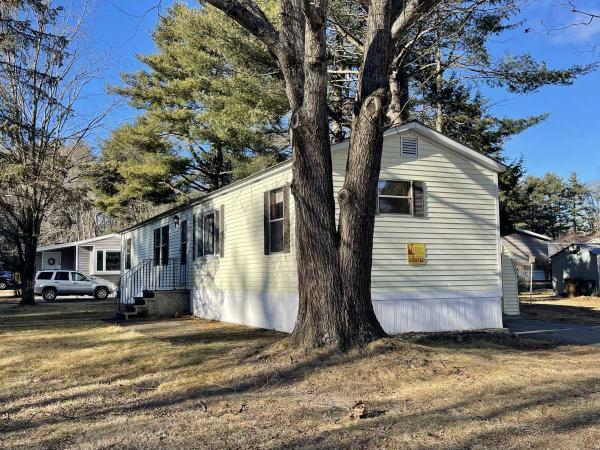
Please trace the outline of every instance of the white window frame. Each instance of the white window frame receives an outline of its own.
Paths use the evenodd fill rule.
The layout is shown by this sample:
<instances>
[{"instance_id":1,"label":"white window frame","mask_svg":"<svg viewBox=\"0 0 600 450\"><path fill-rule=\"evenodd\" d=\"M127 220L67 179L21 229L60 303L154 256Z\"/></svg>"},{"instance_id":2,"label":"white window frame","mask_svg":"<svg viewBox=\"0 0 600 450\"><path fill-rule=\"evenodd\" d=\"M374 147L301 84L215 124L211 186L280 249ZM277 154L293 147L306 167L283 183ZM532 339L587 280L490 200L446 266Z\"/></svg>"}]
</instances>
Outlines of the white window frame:
<instances>
[{"instance_id":1,"label":"white window frame","mask_svg":"<svg viewBox=\"0 0 600 450\"><path fill-rule=\"evenodd\" d=\"M198 238L202 244L202 255L197 255L197 257L202 258L209 259L216 258L220 257L220 253L218 247L218 233L216 232L218 228L217 219L217 209L211 209L199 213L199 223L197 224L196 231L197 234L196 239L196 246L198 246ZM213 215L213 253L209 254L205 254L204 229L204 218L209 215ZM199 250L196 248L196 252Z\"/></svg>"},{"instance_id":2,"label":"white window frame","mask_svg":"<svg viewBox=\"0 0 600 450\"><path fill-rule=\"evenodd\" d=\"M282 235L282 250L276 251L272 250L271 246L272 240L272 231L271 224L275 222L284 221L285 217L285 200L284 187L279 187L269 191L269 206L268 211L269 219L268 217L269 229L269 254L278 254L285 253L284 249L285 245L285 239L284 232ZM278 191L280 191L282 196L282 208L283 210L282 217L277 219L271 219L271 208L270 197L274 192L276 196Z\"/></svg>"},{"instance_id":3,"label":"white window frame","mask_svg":"<svg viewBox=\"0 0 600 450\"><path fill-rule=\"evenodd\" d=\"M414 217L414 201L413 184L413 180L397 179L378 179L377 206L377 213L385 215L396 215L410 217ZM409 199L410 211L409 213L390 213L388 212L384 213L380 213L379 202L380 197L389 198ZM410 183L409 194L408 196L403 196L380 194L379 191L379 181L390 182L403 182Z\"/></svg>"},{"instance_id":4,"label":"white window frame","mask_svg":"<svg viewBox=\"0 0 600 450\"><path fill-rule=\"evenodd\" d=\"M102 262L103 262L102 266L104 270L106 267L106 252L114 252L120 254L121 262L120 267L122 263L123 254L122 249L115 249L111 248L105 249L100 249L94 248L93 254L92 269L91 274L121 274L120 268L119 270L109 270L111 271L103 270L101 271L97 270L97 260L99 252L103 252Z\"/></svg>"}]
</instances>

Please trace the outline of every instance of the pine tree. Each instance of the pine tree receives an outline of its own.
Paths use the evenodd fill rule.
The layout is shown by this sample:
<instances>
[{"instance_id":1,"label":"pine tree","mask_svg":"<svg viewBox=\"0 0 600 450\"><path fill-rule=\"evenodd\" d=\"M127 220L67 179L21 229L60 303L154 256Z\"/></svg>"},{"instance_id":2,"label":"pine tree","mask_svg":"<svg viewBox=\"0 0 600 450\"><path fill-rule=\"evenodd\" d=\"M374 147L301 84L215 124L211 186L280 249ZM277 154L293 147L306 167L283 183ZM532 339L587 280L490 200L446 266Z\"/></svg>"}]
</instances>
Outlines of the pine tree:
<instances>
[{"instance_id":1,"label":"pine tree","mask_svg":"<svg viewBox=\"0 0 600 450\"><path fill-rule=\"evenodd\" d=\"M98 185L102 198L100 204L113 213L138 197L156 203L165 203L184 199L195 192L207 192L228 184L235 178L274 164L286 157L287 138L283 122L289 108L280 73L275 62L263 44L218 10L210 6L197 10L177 3L160 21L153 35L157 50L155 54L138 56L146 66L146 70L124 75L125 87L114 88L115 92L126 97L131 105L141 110L143 115L134 123L121 126L104 144L99 170L94 171L99 175ZM116 168L117 174L102 177L102 166Z\"/></svg>"}]
</instances>

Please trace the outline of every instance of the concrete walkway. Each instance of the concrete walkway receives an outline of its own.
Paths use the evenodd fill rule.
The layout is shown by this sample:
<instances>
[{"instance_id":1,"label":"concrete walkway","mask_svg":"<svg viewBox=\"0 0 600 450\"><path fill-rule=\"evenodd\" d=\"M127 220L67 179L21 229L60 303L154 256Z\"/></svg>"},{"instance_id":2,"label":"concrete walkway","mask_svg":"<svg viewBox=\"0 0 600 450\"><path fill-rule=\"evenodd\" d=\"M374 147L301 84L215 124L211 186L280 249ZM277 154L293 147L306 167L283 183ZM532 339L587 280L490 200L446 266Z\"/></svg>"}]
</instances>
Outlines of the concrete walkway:
<instances>
[{"instance_id":1,"label":"concrete walkway","mask_svg":"<svg viewBox=\"0 0 600 450\"><path fill-rule=\"evenodd\" d=\"M515 334L536 339L548 340L565 344L584 345L591 345L600 347L600 325L585 325L535 320L531 320L515 318L505 318L504 323L509 330Z\"/></svg>"}]
</instances>

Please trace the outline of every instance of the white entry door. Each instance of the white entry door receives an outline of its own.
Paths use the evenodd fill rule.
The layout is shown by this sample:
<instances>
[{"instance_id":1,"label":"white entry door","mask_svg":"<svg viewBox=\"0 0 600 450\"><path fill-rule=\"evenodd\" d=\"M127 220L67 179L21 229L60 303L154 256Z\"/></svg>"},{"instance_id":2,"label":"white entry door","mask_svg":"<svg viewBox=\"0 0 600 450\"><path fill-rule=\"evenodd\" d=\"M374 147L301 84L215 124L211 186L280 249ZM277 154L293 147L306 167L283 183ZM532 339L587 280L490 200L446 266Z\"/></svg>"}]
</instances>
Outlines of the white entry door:
<instances>
[{"instance_id":1,"label":"white entry door","mask_svg":"<svg viewBox=\"0 0 600 450\"><path fill-rule=\"evenodd\" d=\"M42 270L52 270L61 269L61 252L42 252Z\"/></svg>"}]
</instances>

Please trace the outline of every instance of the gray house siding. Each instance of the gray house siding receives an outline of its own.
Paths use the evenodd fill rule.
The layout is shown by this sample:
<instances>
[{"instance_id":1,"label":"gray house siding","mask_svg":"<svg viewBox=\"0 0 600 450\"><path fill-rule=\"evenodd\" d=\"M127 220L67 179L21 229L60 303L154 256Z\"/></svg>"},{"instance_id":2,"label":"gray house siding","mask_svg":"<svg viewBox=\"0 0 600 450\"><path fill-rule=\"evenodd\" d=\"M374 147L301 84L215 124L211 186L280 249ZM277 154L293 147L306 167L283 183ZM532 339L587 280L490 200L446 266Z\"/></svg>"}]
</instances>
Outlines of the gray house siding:
<instances>
[{"instance_id":1,"label":"gray house siding","mask_svg":"<svg viewBox=\"0 0 600 450\"><path fill-rule=\"evenodd\" d=\"M100 250L112 250L121 251L121 239L119 235L108 235L103 238L96 238L89 240L73 242L74 243L58 244L53 246L41 247L36 256L36 266L37 270L42 270L43 266L43 255L45 252L60 253L61 257L61 261L60 268L68 270L77 270L86 275L94 275L114 282L118 282L120 277L120 271L109 272L97 271L95 266L97 253Z\"/></svg>"},{"instance_id":2,"label":"gray house siding","mask_svg":"<svg viewBox=\"0 0 600 450\"><path fill-rule=\"evenodd\" d=\"M552 277L553 289L557 295L565 295L565 285L564 280L568 278L588 280L594 280L596 283L596 292L598 292L599 270L599 266L598 261L599 255L594 254L586 250L582 250L578 253L571 253L567 251L562 251L558 253L551 258L552 262Z\"/></svg>"}]
</instances>

